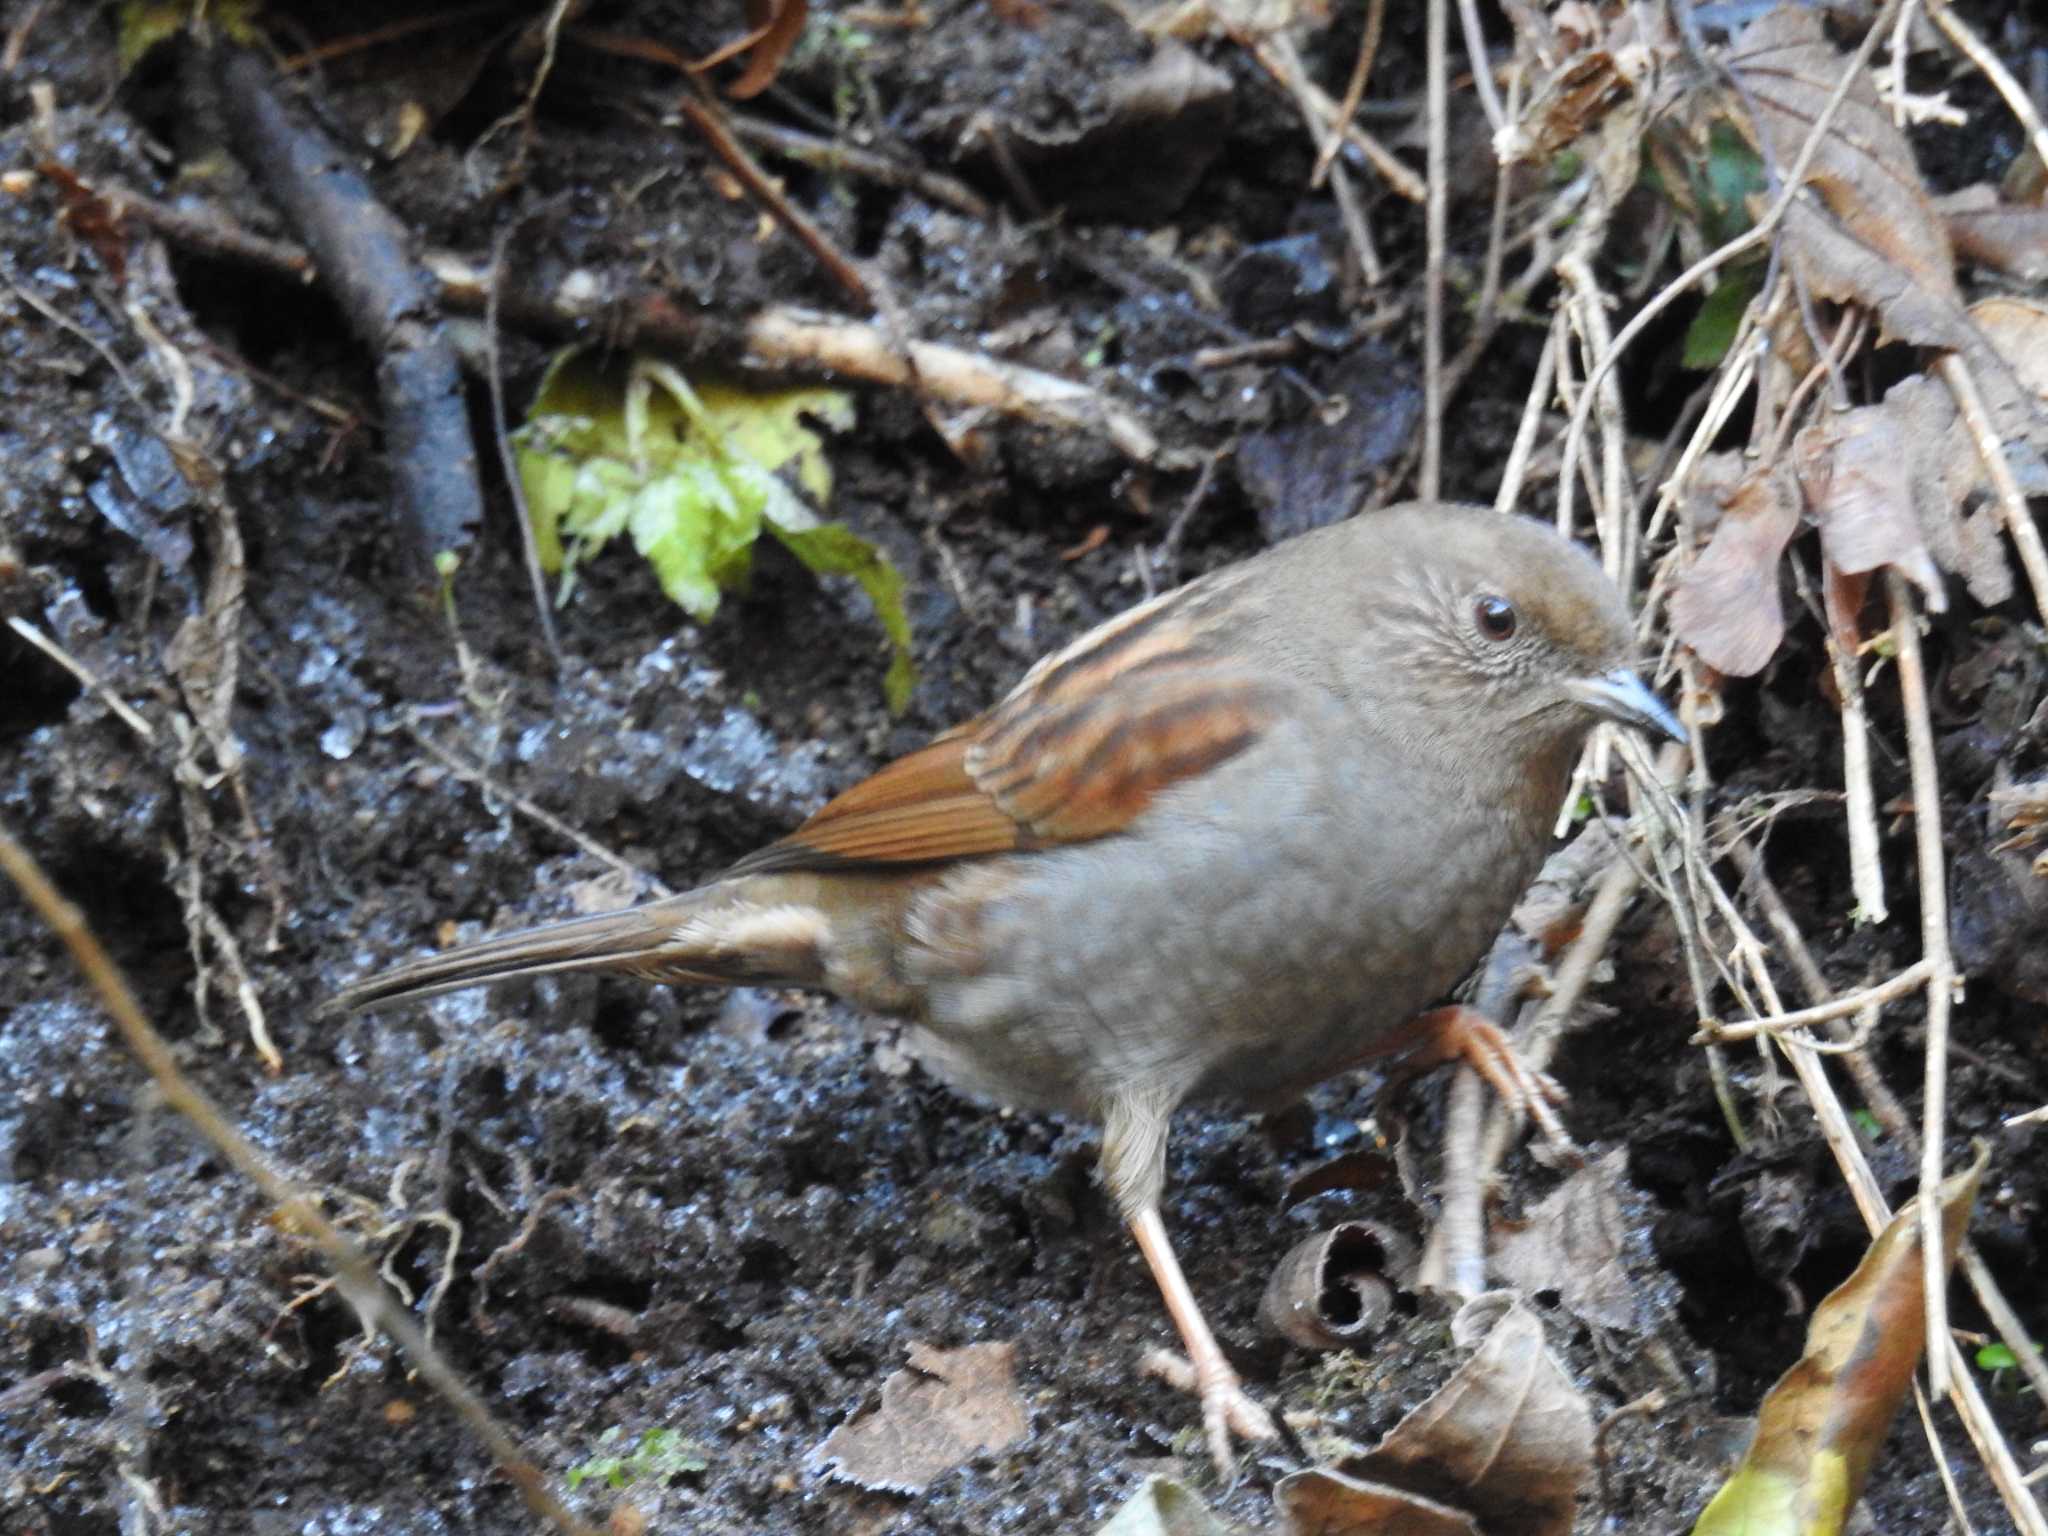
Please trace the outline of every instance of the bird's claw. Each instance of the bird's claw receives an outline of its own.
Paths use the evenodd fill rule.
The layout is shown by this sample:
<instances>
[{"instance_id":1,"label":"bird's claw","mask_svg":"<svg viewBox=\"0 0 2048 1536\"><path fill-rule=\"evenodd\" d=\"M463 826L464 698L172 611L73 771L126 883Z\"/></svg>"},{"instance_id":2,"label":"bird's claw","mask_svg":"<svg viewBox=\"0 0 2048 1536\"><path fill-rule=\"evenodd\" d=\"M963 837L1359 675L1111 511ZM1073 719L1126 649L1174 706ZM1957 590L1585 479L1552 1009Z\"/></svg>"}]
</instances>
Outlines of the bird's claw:
<instances>
[{"instance_id":1,"label":"bird's claw","mask_svg":"<svg viewBox=\"0 0 2048 1536\"><path fill-rule=\"evenodd\" d=\"M1182 1391L1197 1395L1201 1405L1206 1446L1220 1478L1227 1484L1235 1480L1237 1460L1234 1439L1254 1443L1277 1439L1280 1432L1271 1413L1246 1392L1235 1370L1221 1357L1195 1364L1176 1352L1160 1348L1147 1352L1140 1369Z\"/></svg>"}]
</instances>

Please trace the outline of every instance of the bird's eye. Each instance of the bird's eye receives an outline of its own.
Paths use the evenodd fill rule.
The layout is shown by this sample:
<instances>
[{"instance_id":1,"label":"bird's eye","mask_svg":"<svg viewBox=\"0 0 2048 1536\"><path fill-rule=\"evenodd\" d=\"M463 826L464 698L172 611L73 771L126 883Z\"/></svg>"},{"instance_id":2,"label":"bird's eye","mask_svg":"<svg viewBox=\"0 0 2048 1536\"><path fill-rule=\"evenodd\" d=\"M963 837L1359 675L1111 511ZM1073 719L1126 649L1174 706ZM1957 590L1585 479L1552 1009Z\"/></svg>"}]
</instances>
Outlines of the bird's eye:
<instances>
[{"instance_id":1,"label":"bird's eye","mask_svg":"<svg viewBox=\"0 0 2048 1536\"><path fill-rule=\"evenodd\" d=\"M1473 612L1474 620L1480 632L1486 639L1503 643L1515 634L1518 623L1518 615L1512 603L1497 595L1483 595L1475 601Z\"/></svg>"}]
</instances>

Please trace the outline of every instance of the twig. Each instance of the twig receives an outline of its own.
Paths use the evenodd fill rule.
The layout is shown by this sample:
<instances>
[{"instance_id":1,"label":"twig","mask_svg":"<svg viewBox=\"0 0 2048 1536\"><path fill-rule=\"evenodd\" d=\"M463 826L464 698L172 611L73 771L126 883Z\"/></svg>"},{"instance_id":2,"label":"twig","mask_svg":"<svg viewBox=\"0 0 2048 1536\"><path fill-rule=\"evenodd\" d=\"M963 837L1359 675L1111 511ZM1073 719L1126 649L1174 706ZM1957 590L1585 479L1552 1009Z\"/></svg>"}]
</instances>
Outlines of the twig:
<instances>
[{"instance_id":1,"label":"twig","mask_svg":"<svg viewBox=\"0 0 2048 1536\"><path fill-rule=\"evenodd\" d=\"M1839 642L1834 624L1829 623L1824 639L1840 701L1845 799L1845 820L1852 888L1856 903L1856 916L1873 924L1882 924L1889 916L1870 759L1868 718L1857 657Z\"/></svg>"},{"instance_id":2,"label":"twig","mask_svg":"<svg viewBox=\"0 0 2048 1536\"><path fill-rule=\"evenodd\" d=\"M1507 127L1510 120L1504 109L1493 80L1493 70L1475 0L1458 0L1461 24L1477 94L1494 136L1500 135Z\"/></svg>"},{"instance_id":3,"label":"twig","mask_svg":"<svg viewBox=\"0 0 2048 1536\"><path fill-rule=\"evenodd\" d=\"M1760 850L1745 841L1737 841L1731 851L1742 874L1742 885L1754 898L1812 1006L1830 1002L1835 995L1822 974L1803 935L1766 869ZM1844 1063L1865 1102L1886 1132L1903 1142L1917 1143L1917 1135L1904 1109L1865 1051L1844 1052ZM1874 1023L1877 1011L1872 1006L1867 1017Z\"/></svg>"},{"instance_id":4,"label":"twig","mask_svg":"<svg viewBox=\"0 0 2048 1536\"><path fill-rule=\"evenodd\" d=\"M599 860L613 871L627 877L658 898L674 894L661 881L553 815L529 799L492 780L484 770L465 761L412 724L409 732L418 744L462 780L502 800L539 825Z\"/></svg>"},{"instance_id":5,"label":"twig","mask_svg":"<svg viewBox=\"0 0 2048 1536\"><path fill-rule=\"evenodd\" d=\"M172 1108L183 1114L234 1169L255 1184L278 1211L281 1227L308 1235L335 1268L338 1285L358 1314L390 1336L423 1379L457 1412L535 1514L574 1536L596 1536L595 1531L568 1511L553 1494L543 1473L512 1436L498 1424L476 1394L426 1342L416 1322L386 1294L368 1257L258 1151L180 1069L169 1046L148 1021L127 982L76 908L53 887L37 863L5 827L0 825L0 867L71 954L123 1038Z\"/></svg>"},{"instance_id":6,"label":"twig","mask_svg":"<svg viewBox=\"0 0 2048 1536\"><path fill-rule=\"evenodd\" d=\"M1368 286L1378 285L1383 271L1359 202L1343 165L1333 166L1332 186L1344 230L1356 260L1358 274ZM1312 141L1320 133L1319 114L1309 95L1310 83L1294 42L1282 32L1267 40L1282 68L1281 82L1293 98ZM1355 281L1346 281L1347 292L1356 288Z\"/></svg>"},{"instance_id":7,"label":"twig","mask_svg":"<svg viewBox=\"0 0 2048 1536\"><path fill-rule=\"evenodd\" d=\"M906 387L915 380L935 394L960 404L986 407L1051 426L1098 431L1127 455L1142 462L1158 461L1161 451L1157 438L1135 415L1085 385L1001 360L934 343L911 341L908 360L891 348L878 329L862 322L779 307L758 314L742 330L747 355L756 363L774 366L801 364L880 383Z\"/></svg>"},{"instance_id":8,"label":"twig","mask_svg":"<svg viewBox=\"0 0 2048 1536\"><path fill-rule=\"evenodd\" d=\"M827 174L845 174L910 191L977 220L990 220L995 212L985 198L957 178L862 148L747 116L727 114L727 126L737 138Z\"/></svg>"},{"instance_id":9,"label":"twig","mask_svg":"<svg viewBox=\"0 0 2048 1536\"><path fill-rule=\"evenodd\" d=\"M1345 141L1345 132L1358 110L1377 52L1384 25L1387 0L1369 0L1361 32L1359 49L1343 98L1329 121L1326 138L1319 152L1309 183L1312 189L1320 186Z\"/></svg>"},{"instance_id":10,"label":"twig","mask_svg":"<svg viewBox=\"0 0 2048 1536\"><path fill-rule=\"evenodd\" d=\"M1443 354L1445 255L1447 240L1448 181L1447 21L1446 0L1428 0L1426 26L1426 124L1427 142L1426 259L1424 297L1424 407L1422 452L1416 492L1423 501L1435 501L1440 494L1444 397Z\"/></svg>"},{"instance_id":11,"label":"twig","mask_svg":"<svg viewBox=\"0 0 2048 1536\"><path fill-rule=\"evenodd\" d=\"M1554 393L1558 340L1554 327L1548 334L1529 390L1526 396L1523 411L1494 502L1496 510L1511 511L1518 501L1542 418Z\"/></svg>"},{"instance_id":12,"label":"twig","mask_svg":"<svg viewBox=\"0 0 2048 1536\"><path fill-rule=\"evenodd\" d=\"M322 275L358 340L375 357L396 500L412 529L411 552L423 577L440 551L467 546L483 519L483 498L455 352L442 327L431 291L410 254L410 233L382 206L348 154L288 110L274 89L274 74L266 60L243 49L221 46L214 62L221 106L239 153L312 250Z\"/></svg>"},{"instance_id":13,"label":"twig","mask_svg":"<svg viewBox=\"0 0 2048 1536\"><path fill-rule=\"evenodd\" d=\"M1801 1010L1743 1022L1727 1023L1712 1019L1702 1020L1703 1028L1694 1038L1694 1043L1741 1041L1763 1035L1782 1035L1834 1021L1896 1000L1926 985L1934 973L1933 963L1924 958L1885 981Z\"/></svg>"},{"instance_id":14,"label":"twig","mask_svg":"<svg viewBox=\"0 0 2048 1536\"><path fill-rule=\"evenodd\" d=\"M873 309L874 300L870 284L855 262L841 251L807 215L795 207L727 128L719 110L705 101L685 98L676 104L679 110L752 197L794 236L850 298L863 309Z\"/></svg>"},{"instance_id":15,"label":"twig","mask_svg":"<svg viewBox=\"0 0 2048 1536\"><path fill-rule=\"evenodd\" d=\"M523 281L515 270L499 288L498 309L514 324L541 335L578 340L601 334L611 346L649 345L669 348L688 358L711 357L777 371L832 375L889 387L917 386L955 405L983 408L1055 429L1099 433L1130 458L1148 464L1175 460L1139 415L1085 383L960 348L922 341L910 342L911 362L899 354L877 327L858 319L776 304L736 322L691 312L651 287L613 291L601 273L577 268L543 283ZM482 316L492 300L490 275L456 252L425 252L421 263L440 285L442 301L452 311ZM302 247L277 244L281 270L300 271L295 264L307 259ZM149 209L131 204L138 216L151 219ZM62 315L52 313L56 322L75 329ZM176 242L177 228L160 231Z\"/></svg>"},{"instance_id":16,"label":"twig","mask_svg":"<svg viewBox=\"0 0 2048 1536\"><path fill-rule=\"evenodd\" d=\"M1303 93L1326 124L1339 125L1346 141L1360 151L1365 160L1396 194L1412 202L1426 202L1427 184L1354 121L1347 121L1339 116L1337 104L1313 82L1308 82ZM1279 57L1266 40L1235 29L1230 34L1275 81L1287 86L1287 72Z\"/></svg>"},{"instance_id":17,"label":"twig","mask_svg":"<svg viewBox=\"0 0 2048 1536\"><path fill-rule=\"evenodd\" d=\"M1963 1536L1975 1536L1975 1529L1970 1521L1933 1418L1926 1391L1916 1378L1913 1382L1914 1400L1926 1440L1933 1454L1932 1458L1948 1499L1955 1528Z\"/></svg>"},{"instance_id":18,"label":"twig","mask_svg":"<svg viewBox=\"0 0 2048 1536\"><path fill-rule=\"evenodd\" d=\"M1949 949L1941 800L1917 614L1904 578L1892 569L1886 575L1905 724L1913 798L1923 955L1932 967L1927 982L1925 1068L1920 1184L1920 1205L1929 1352L1929 1387L1938 1395L1946 1395L1950 1387L1947 1354L1934 1346L1949 1338L1938 1192L1941 1181L1946 1112L1948 1032L1956 981Z\"/></svg>"},{"instance_id":19,"label":"twig","mask_svg":"<svg viewBox=\"0 0 2048 1536\"><path fill-rule=\"evenodd\" d=\"M65 670L103 702L118 718L146 742L154 742L154 729L148 721L123 700L87 666L26 620L17 616L9 616L7 623L14 632Z\"/></svg>"},{"instance_id":20,"label":"twig","mask_svg":"<svg viewBox=\"0 0 2048 1536\"><path fill-rule=\"evenodd\" d=\"M1924 0L1928 17L1958 51L1964 54L1979 71L1989 79L2026 132L2038 158L2048 166L2048 129L2025 89L1997 55L1953 10L1949 0Z\"/></svg>"},{"instance_id":21,"label":"twig","mask_svg":"<svg viewBox=\"0 0 2048 1536\"><path fill-rule=\"evenodd\" d=\"M537 539L517 460L512 448L505 400L499 342L499 290L505 252L518 225L514 222L501 231L494 242L491 264L488 270L484 317L485 361L495 443L520 533L522 554L535 604L535 612L545 647L558 676L563 668L563 660L540 561Z\"/></svg>"}]
</instances>

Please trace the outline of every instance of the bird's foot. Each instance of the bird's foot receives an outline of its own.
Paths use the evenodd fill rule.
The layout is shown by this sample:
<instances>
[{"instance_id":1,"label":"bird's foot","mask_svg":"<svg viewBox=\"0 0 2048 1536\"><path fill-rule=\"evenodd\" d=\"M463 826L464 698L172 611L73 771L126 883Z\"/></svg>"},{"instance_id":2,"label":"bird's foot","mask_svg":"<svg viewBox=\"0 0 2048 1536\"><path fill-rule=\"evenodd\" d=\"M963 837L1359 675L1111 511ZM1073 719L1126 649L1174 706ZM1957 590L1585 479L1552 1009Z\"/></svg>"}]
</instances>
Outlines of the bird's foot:
<instances>
[{"instance_id":1,"label":"bird's foot","mask_svg":"<svg viewBox=\"0 0 2048 1536\"><path fill-rule=\"evenodd\" d=\"M1198 1396L1201 1404L1206 1443L1220 1478L1227 1484L1234 1480L1236 1468L1235 1439L1253 1443L1276 1439L1280 1433L1272 1414L1247 1393L1235 1371L1219 1353L1193 1364L1184 1356L1162 1347L1149 1350L1141 1361L1140 1370L1182 1391Z\"/></svg>"},{"instance_id":2,"label":"bird's foot","mask_svg":"<svg viewBox=\"0 0 2048 1536\"><path fill-rule=\"evenodd\" d=\"M1582 1162L1583 1155L1565 1130L1556 1112L1568 1101L1565 1091L1550 1075L1525 1063L1506 1034L1480 1011L1460 1004L1425 1012L1403 1031L1415 1040L1415 1047L1403 1064L1401 1082L1455 1059L1473 1067L1510 1109L1527 1115L1557 1151Z\"/></svg>"}]
</instances>

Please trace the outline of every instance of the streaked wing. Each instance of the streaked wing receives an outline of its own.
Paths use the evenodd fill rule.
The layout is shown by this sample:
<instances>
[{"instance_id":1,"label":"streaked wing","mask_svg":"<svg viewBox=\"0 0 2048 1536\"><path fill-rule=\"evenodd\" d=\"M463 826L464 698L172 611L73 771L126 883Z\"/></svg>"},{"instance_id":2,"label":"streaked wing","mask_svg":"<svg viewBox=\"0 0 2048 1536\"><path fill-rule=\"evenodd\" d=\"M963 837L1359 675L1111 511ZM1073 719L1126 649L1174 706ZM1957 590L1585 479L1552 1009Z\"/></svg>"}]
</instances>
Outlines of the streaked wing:
<instances>
[{"instance_id":1,"label":"streaked wing","mask_svg":"<svg viewBox=\"0 0 2048 1536\"><path fill-rule=\"evenodd\" d=\"M938 862L1095 839L1121 831L1166 787L1198 776L1245 750L1276 722L1282 689L1206 648L1174 593L1124 614L1038 664L995 709L884 768L836 798L794 833L734 865L733 874L840 869Z\"/></svg>"}]
</instances>

